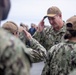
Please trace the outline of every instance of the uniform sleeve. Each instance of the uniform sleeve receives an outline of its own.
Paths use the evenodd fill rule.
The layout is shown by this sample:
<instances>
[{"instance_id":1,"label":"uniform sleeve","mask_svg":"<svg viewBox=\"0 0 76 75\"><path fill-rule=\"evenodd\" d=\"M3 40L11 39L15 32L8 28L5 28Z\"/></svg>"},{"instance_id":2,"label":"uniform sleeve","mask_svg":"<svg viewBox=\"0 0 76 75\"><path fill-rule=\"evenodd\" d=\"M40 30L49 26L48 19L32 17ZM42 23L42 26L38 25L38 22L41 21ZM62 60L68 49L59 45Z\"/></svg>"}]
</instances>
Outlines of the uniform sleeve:
<instances>
[{"instance_id":1,"label":"uniform sleeve","mask_svg":"<svg viewBox=\"0 0 76 75\"><path fill-rule=\"evenodd\" d=\"M47 59L46 57L44 68L43 66L42 74L40 75L50 75L50 62L53 55L52 53L54 50L53 46L52 48L49 49L47 55Z\"/></svg>"},{"instance_id":2,"label":"uniform sleeve","mask_svg":"<svg viewBox=\"0 0 76 75\"><path fill-rule=\"evenodd\" d=\"M30 45L30 44L27 38L26 37L25 33L22 31L21 33L20 31L19 38L28 48Z\"/></svg>"},{"instance_id":3,"label":"uniform sleeve","mask_svg":"<svg viewBox=\"0 0 76 75\"><path fill-rule=\"evenodd\" d=\"M44 35L45 31L39 32L36 31L33 36L33 38L35 38L42 46L44 43Z\"/></svg>"},{"instance_id":4,"label":"uniform sleeve","mask_svg":"<svg viewBox=\"0 0 76 75\"><path fill-rule=\"evenodd\" d=\"M25 45L27 40L25 35L24 32L20 32L19 37L21 41L22 41ZM24 39L24 37L25 37L25 38Z\"/></svg>"},{"instance_id":5,"label":"uniform sleeve","mask_svg":"<svg viewBox=\"0 0 76 75\"><path fill-rule=\"evenodd\" d=\"M37 41L33 38L29 40L30 46L30 48L28 48L29 53L28 51L28 53L30 56L32 60L32 62L35 62L33 63L38 62L45 60L46 54L46 49L41 45L40 45L38 41ZM25 39L25 35L23 38ZM25 43L25 45L26 45L26 44Z\"/></svg>"},{"instance_id":6,"label":"uniform sleeve","mask_svg":"<svg viewBox=\"0 0 76 75\"><path fill-rule=\"evenodd\" d=\"M33 34L33 38L34 38L39 41L40 41L41 33L36 31L34 35Z\"/></svg>"},{"instance_id":7,"label":"uniform sleeve","mask_svg":"<svg viewBox=\"0 0 76 75\"><path fill-rule=\"evenodd\" d=\"M36 31L33 36L33 38L34 38L41 43L42 41L43 39L44 41L44 37L46 32L50 27L46 26L43 30L44 31L40 32Z\"/></svg>"},{"instance_id":8,"label":"uniform sleeve","mask_svg":"<svg viewBox=\"0 0 76 75\"><path fill-rule=\"evenodd\" d=\"M41 44L40 45L38 41L33 38L31 39L30 40L30 45L32 49L31 48L30 52L33 58L33 62L37 62L45 60L46 56L46 50Z\"/></svg>"},{"instance_id":9,"label":"uniform sleeve","mask_svg":"<svg viewBox=\"0 0 76 75\"><path fill-rule=\"evenodd\" d=\"M52 44L51 39L49 34L51 34L50 31L51 33L51 28L49 27L45 27L42 32L38 32L37 30L33 36L33 38L34 38L44 47L48 50L50 49L51 45Z\"/></svg>"},{"instance_id":10,"label":"uniform sleeve","mask_svg":"<svg viewBox=\"0 0 76 75\"><path fill-rule=\"evenodd\" d=\"M23 52L23 50L24 48L19 45L18 47L18 42L16 45L16 42L12 41L13 42L7 45L7 44L3 47L5 48L1 48L2 50L1 49L0 62L0 71L3 71L2 74L3 75L29 75L30 69L30 65L29 61L27 57ZM16 39L15 41L17 41ZM2 72L0 72L0 73L1 73Z\"/></svg>"}]
</instances>

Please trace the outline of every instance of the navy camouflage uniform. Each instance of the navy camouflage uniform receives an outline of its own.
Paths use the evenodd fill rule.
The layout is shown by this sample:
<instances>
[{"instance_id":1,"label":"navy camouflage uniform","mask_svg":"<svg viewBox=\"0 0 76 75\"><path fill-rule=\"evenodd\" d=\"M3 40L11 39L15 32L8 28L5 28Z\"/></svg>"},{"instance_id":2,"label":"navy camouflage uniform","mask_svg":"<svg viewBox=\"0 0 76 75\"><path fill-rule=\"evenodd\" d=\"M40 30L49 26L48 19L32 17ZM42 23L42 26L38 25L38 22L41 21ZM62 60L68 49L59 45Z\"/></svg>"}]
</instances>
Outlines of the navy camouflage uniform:
<instances>
[{"instance_id":1,"label":"navy camouflage uniform","mask_svg":"<svg viewBox=\"0 0 76 75\"><path fill-rule=\"evenodd\" d=\"M55 45L52 47L51 48L48 52L48 57L46 61L46 64L43 70L41 75L67 75L73 70L76 68L76 43L69 41L68 41L64 43L60 43L56 45Z\"/></svg>"},{"instance_id":2,"label":"navy camouflage uniform","mask_svg":"<svg viewBox=\"0 0 76 75\"><path fill-rule=\"evenodd\" d=\"M17 38L13 36L9 33L3 29L1 27L0 29L0 75L30 75L31 60L29 55L28 54L27 48L25 47L23 43L21 43L21 41Z\"/></svg>"},{"instance_id":3,"label":"navy camouflage uniform","mask_svg":"<svg viewBox=\"0 0 76 75\"><path fill-rule=\"evenodd\" d=\"M55 45L52 47L51 48L48 52L48 56L46 62L46 64L42 72L42 75L67 75L71 73L72 71L76 69L76 15L73 16L66 21L66 32L64 36L65 42L60 43L56 45Z\"/></svg>"},{"instance_id":4,"label":"navy camouflage uniform","mask_svg":"<svg viewBox=\"0 0 76 75\"><path fill-rule=\"evenodd\" d=\"M25 32L21 32L19 36L19 37L21 40L25 45L28 49L30 57L32 58L32 61L33 63L38 62L45 60L46 56L46 50L41 44L40 45L38 41L33 38L32 38L29 40L30 44L30 45L29 47L26 43L27 39L25 34L23 33Z\"/></svg>"},{"instance_id":5,"label":"navy camouflage uniform","mask_svg":"<svg viewBox=\"0 0 76 75\"><path fill-rule=\"evenodd\" d=\"M40 44L47 50L49 50L53 45L57 44L62 41L64 41L62 37L64 34L66 30L65 23L64 23L63 27L57 32L58 31L54 31L53 27L49 26L48 28L48 26L44 28L45 29L41 32L37 32L37 30L33 36L33 38L34 38L38 41L39 41Z\"/></svg>"}]
</instances>

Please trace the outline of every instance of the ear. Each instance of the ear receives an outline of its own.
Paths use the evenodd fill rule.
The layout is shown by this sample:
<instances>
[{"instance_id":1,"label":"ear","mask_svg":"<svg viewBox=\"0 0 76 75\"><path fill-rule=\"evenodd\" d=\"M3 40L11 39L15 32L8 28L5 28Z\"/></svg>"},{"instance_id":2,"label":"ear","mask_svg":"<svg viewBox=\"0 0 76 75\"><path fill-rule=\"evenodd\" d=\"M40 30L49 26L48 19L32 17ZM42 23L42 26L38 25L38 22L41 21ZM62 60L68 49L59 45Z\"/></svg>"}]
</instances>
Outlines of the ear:
<instances>
[{"instance_id":1,"label":"ear","mask_svg":"<svg viewBox=\"0 0 76 75\"><path fill-rule=\"evenodd\" d=\"M0 0L0 6L4 7L5 5L5 0Z\"/></svg>"}]
</instances>

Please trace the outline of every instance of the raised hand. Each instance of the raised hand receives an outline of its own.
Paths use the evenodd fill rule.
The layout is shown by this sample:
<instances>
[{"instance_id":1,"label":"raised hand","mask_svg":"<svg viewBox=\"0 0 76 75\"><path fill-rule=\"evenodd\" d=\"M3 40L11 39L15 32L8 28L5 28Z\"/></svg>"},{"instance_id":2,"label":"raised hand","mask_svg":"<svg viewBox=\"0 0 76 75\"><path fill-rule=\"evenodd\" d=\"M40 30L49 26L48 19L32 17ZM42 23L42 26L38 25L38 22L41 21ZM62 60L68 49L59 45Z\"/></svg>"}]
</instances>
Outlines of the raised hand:
<instances>
[{"instance_id":1,"label":"raised hand","mask_svg":"<svg viewBox=\"0 0 76 75\"><path fill-rule=\"evenodd\" d=\"M30 33L26 30L25 29L23 30L25 34L27 39L30 40L32 37Z\"/></svg>"},{"instance_id":2,"label":"raised hand","mask_svg":"<svg viewBox=\"0 0 76 75\"><path fill-rule=\"evenodd\" d=\"M38 29L37 30L38 32L42 32L45 26L44 25L44 19L47 17L43 17L43 18L38 25Z\"/></svg>"}]
</instances>

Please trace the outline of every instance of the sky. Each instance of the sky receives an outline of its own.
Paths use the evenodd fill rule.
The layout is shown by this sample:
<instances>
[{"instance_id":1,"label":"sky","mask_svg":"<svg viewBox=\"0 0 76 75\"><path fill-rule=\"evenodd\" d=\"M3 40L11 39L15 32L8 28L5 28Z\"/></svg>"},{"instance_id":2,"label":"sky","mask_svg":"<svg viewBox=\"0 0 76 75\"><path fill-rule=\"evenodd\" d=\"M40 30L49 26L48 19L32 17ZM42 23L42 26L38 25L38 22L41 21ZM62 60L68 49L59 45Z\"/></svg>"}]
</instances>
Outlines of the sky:
<instances>
[{"instance_id":1,"label":"sky","mask_svg":"<svg viewBox=\"0 0 76 75\"><path fill-rule=\"evenodd\" d=\"M15 22L19 27L20 23L22 23L27 24L30 28L31 23L34 23L38 25L38 24L43 17L47 14L47 9L52 6L57 6L59 9L60 7L60 9L62 12L62 17L65 22L69 17L70 17L74 15L76 15L76 0L11 0L11 9L8 16L7 20L3 21L2 24L7 21L11 21ZM50 25L48 22L47 18L45 21L46 26L47 25Z\"/></svg>"}]
</instances>

